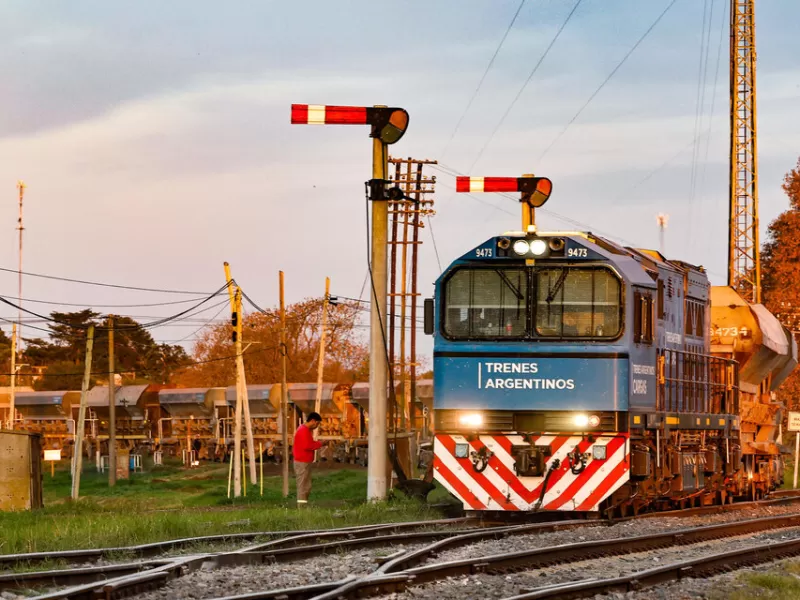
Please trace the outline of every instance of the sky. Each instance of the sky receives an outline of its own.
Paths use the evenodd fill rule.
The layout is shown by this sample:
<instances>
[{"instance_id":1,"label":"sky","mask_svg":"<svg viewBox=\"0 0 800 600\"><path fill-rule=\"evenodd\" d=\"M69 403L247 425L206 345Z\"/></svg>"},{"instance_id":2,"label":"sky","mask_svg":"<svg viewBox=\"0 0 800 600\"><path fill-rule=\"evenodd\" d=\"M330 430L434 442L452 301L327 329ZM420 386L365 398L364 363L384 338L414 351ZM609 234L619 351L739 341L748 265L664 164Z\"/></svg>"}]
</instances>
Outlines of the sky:
<instances>
[{"instance_id":1,"label":"sky","mask_svg":"<svg viewBox=\"0 0 800 600\"><path fill-rule=\"evenodd\" d=\"M26 181L23 271L138 287L200 292L196 295L132 291L24 277L25 306L40 313L77 308L53 303L72 303L147 321L182 311L193 303L158 306L122 306L184 301L215 291L224 284L223 261L230 261L235 279L261 307L278 305L278 270L285 270L287 302L322 295L327 275L334 295L365 298L366 236L363 182L371 177L371 145L366 127L293 127L289 121L291 103L401 106L411 114L407 135L391 149L392 156L438 159L436 209L420 250L420 292L429 297L441 269L434 250L434 238L442 267L488 237L519 227L519 208L511 198L454 194L454 171L477 176L545 175L554 181L553 195L537 220L544 230L589 230L638 247L658 247L657 213L669 213L666 255L707 267L714 285L725 282L727 246L728 143L728 2L722 0L582 0L544 59L540 60L577 0L526 0L508 31L521 0L282 2L142 1L138 2L6 0L0 7L0 232L0 268L17 269L17 180ZM779 186L800 155L800 39L794 29L800 18L797 0L770 0L757 3L760 216L762 229L789 205ZM193 319L153 330L155 339L191 345L204 321L226 317L222 296ZM17 275L0 271L0 296L17 297ZM669 5L665 14L618 69L619 63ZM507 29L508 34L488 72L487 67ZM0 317L14 319L16 310L5 306Z\"/></svg>"}]
</instances>

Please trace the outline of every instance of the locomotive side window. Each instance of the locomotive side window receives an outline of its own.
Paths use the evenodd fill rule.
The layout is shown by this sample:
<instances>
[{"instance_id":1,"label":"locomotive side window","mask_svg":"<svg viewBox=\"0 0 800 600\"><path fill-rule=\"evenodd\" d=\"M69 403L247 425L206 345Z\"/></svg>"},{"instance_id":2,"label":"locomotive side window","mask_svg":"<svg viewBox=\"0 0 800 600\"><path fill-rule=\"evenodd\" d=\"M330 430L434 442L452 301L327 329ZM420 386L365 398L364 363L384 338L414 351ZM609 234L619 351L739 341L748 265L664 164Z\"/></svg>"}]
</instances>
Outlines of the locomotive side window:
<instances>
[{"instance_id":1,"label":"locomotive side window","mask_svg":"<svg viewBox=\"0 0 800 600\"><path fill-rule=\"evenodd\" d=\"M539 270L536 274L536 306L535 325L537 335L545 337L589 337L608 338L615 337L621 332L620 307L620 283L616 276L606 269L555 268Z\"/></svg>"},{"instance_id":2,"label":"locomotive side window","mask_svg":"<svg viewBox=\"0 0 800 600\"><path fill-rule=\"evenodd\" d=\"M525 337L528 293L528 278L525 269L460 269L451 276L446 285L444 317L444 333L453 338L476 339L491 339L505 337L520 338Z\"/></svg>"}]
</instances>

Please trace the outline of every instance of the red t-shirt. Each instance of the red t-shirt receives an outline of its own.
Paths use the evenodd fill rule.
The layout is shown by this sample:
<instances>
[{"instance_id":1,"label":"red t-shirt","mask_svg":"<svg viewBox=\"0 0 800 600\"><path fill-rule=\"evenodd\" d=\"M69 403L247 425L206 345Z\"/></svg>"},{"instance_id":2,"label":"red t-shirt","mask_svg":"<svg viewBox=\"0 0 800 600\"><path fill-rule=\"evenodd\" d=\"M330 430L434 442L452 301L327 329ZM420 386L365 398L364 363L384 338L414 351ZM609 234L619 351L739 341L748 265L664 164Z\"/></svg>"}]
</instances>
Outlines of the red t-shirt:
<instances>
[{"instance_id":1,"label":"red t-shirt","mask_svg":"<svg viewBox=\"0 0 800 600\"><path fill-rule=\"evenodd\" d=\"M314 461L314 451L322 447L322 443L313 439L313 432L304 424L298 427L294 436L293 455L295 462L310 463Z\"/></svg>"}]
</instances>

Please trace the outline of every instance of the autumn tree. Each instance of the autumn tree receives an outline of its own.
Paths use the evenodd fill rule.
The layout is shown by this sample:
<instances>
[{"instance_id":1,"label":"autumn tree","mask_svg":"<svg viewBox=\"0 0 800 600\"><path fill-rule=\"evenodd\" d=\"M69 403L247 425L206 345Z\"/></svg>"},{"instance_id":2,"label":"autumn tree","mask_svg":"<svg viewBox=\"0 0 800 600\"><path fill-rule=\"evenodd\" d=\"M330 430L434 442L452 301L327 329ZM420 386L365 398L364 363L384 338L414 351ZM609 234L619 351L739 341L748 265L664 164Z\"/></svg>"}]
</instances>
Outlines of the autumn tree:
<instances>
[{"instance_id":1,"label":"autumn tree","mask_svg":"<svg viewBox=\"0 0 800 600\"><path fill-rule=\"evenodd\" d=\"M761 259L762 285L762 295L765 306L783 322L794 331L800 330L800 158L797 166L786 174L782 187L789 199L789 209L780 214L768 227L768 239L762 250ZM797 369L778 390L779 398L792 408L800 408L800 373Z\"/></svg>"},{"instance_id":2,"label":"autumn tree","mask_svg":"<svg viewBox=\"0 0 800 600\"><path fill-rule=\"evenodd\" d=\"M324 377L326 381L351 382L361 378L368 372L368 350L360 335L358 319L361 310L357 303L344 303L329 308ZM322 299L308 299L287 307L287 381L292 382L316 381L319 348ZM280 316L278 309L256 312L246 316L243 322L243 339L245 347L251 343L244 356L247 383L275 383L281 381ZM193 358L198 364L183 371L177 378L178 383L189 386L232 386L235 381L233 361L234 352L229 322L206 327L193 349Z\"/></svg>"}]
</instances>

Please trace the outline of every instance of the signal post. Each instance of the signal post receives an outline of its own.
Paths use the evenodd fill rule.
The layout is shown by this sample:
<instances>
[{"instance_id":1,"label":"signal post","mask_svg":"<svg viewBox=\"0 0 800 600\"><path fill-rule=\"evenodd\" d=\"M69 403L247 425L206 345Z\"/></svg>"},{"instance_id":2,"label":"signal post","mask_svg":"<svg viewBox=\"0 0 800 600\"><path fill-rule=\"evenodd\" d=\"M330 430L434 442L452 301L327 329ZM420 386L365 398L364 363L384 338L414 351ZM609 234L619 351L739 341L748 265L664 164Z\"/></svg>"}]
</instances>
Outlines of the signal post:
<instances>
[{"instance_id":1,"label":"signal post","mask_svg":"<svg viewBox=\"0 0 800 600\"><path fill-rule=\"evenodd\" d=\"M369 198L372 202L371 251L370 265L372 296L370 319L370 384L368 454L368 499L381 500L386 498L388 487L387 391L388 385L388 356L386 320L388 263L387 258L388 230L388 206L389 194L396 196L400 189L387 191L388 146L399 141L407 129L409 117L405 109L382 106L363 107L293 104L291 108L291 123L313 125L370 125L373 142L372 177L369 183Z\"/></svg>"}]
</instances>

